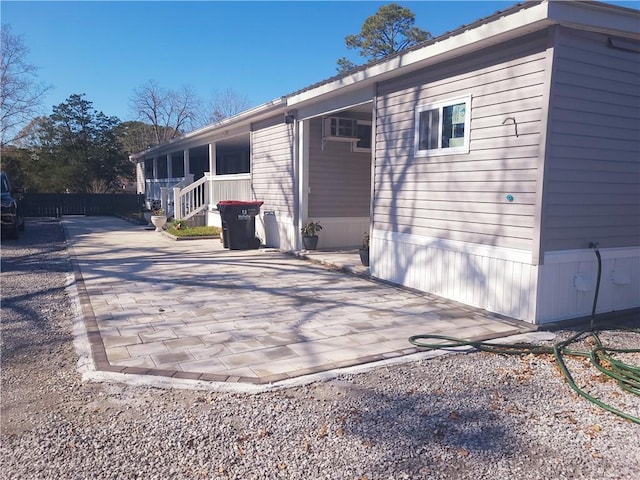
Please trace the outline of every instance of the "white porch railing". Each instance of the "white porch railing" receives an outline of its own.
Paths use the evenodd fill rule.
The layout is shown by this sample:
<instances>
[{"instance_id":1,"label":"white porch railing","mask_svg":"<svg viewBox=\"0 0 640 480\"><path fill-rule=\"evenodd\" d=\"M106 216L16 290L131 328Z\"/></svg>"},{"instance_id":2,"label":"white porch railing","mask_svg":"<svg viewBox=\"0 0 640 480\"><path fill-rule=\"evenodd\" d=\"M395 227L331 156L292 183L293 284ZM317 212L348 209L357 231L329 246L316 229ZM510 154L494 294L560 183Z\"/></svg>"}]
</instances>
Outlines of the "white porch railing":
<instances>
[{"instance_id":1,"label":"white porch railing","mask_svg":"<svg viewBox=\"0 0 640 480\"><path fill-rule=\"evenodd\" d=\"M216 205L220 201L227 200L252 201L251 182L251 175L248 173L241 173L243 174L211 175L207 174L210 181L210 204Z\"/></svg>"},{"instance_id":2,"label":"white porch railing","mask_svg":"<svg viewBox=\"0 0 640 480\"><path fill-rule=\"evenodd\" d=\"M174 217L175 211L175 195L170 195L170 191L175 191L176 188L180 189L184 188L193 183L194 178L194 174L189 174L180 181L172 186L171 188L167 187L161 187L161 205L165 212L168 217Z\"/></svg>"},{"instance_id":3,"label":"white porch railing","mask_svg":"<svg viewBox=\"0 0 640 480\"><path fill-rule=\"evenodd\" d=\"M222 200L236 200L251 201L251 179L250 174L216 175L205 173L205 176L198 180L183 188L177 186L173 188L173 196L174 204L173 217L177 220L186 220L203 211L211 204L215 205Z\"/></svg>"},{"instance_id":4,"label":"white porch railing","mask_svg":"<svg viewBox=\"0 0 640 480\"><path fill-rule=\"evenodd\" d=\"M162 195L161 188L170 188L179 183L185 181L185 177L175 177L177 178L153 179L145 179L145 196L148 201L155 200L160 201ZM192 175L189 181L188 179L188 183L190 183L194 180Z\"/></svg>"},{"instance_id":5,"label":"white porch railing","mask_svg":"<svg viewBox=\"0 0 640 480\"><path fill-rule=\"evenodd\" d=\"M183 188L177 187L173 187L173 193L174 207L173 216L175 220L187 220L206 208L208 204L209 190L207 176L203 177L187 186Z\"/></svg>"}]
</instances>

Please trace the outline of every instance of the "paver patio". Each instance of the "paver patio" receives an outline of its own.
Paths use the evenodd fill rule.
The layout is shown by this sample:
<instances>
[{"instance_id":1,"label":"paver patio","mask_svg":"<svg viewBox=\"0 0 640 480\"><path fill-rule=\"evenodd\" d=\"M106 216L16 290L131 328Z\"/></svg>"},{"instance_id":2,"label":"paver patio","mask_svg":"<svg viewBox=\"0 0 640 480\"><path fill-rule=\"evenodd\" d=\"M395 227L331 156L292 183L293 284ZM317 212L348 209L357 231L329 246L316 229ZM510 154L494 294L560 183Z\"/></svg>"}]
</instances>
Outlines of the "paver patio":
<instances>
[{"instance_id":1,"label":"paver patio","mask_svg":"<svg viewBox=\"0 0 640 480\"><path fill-rule=\"evenodd\" d=\"M225 250L219 240L171 241L161 234L116 218L104 217L65 217L63 221L72 256L83 315L96 368L103 371L216 381L264 384L309 374L412 354L419 351L407 341L410 335L432 333L476 340L493 338L531 331L525 324L429 295L381 283L270 249L235 251ZM335 252L312 252L313 259L326 265L346 266L349 257ZM365 268L352 266L356 272L363 273Z\"/></svg>"}]
</instances>

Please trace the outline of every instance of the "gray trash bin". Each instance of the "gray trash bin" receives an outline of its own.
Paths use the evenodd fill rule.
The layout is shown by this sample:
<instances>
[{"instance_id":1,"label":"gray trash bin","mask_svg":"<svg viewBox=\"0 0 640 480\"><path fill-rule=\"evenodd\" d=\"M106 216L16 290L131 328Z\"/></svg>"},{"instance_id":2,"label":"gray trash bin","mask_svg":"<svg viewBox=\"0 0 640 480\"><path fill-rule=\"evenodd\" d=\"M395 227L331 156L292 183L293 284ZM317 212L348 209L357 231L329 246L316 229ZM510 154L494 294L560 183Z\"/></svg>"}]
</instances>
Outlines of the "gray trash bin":
<instances>
[{"instance_id":1,"label":"gray trash bin","mask_svg":"<svg viewBox=\"0 0 640 480\"><path fill-rule=\"evenodd\" d=\"M255 235L255 217L259 214L263 201L254 201L250 202L244 201L227 200L218 202L217 207L221 215L224 247L233 250L238 250L257 249L260 245L260 241Z\"/></svg>"}]
</instances>

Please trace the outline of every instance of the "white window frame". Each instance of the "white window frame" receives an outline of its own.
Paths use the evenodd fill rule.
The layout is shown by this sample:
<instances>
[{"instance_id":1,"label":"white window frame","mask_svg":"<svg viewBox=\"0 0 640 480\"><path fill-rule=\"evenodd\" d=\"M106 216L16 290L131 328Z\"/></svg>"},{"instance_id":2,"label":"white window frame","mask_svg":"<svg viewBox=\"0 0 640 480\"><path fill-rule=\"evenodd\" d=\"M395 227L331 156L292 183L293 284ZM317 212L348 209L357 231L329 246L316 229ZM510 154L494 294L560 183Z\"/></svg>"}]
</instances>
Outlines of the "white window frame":
<instances>
[{"instance_id":1,"label":"white window frame","mask_svg":"<svg viewBox=\"0 0 640 480\"><path fill-rule=\"evenodd\" d=\"M357 134L358 125L366 125L371 127L371 136L369 140L371 146L373 144L373 136L372 121L364 120L357 120L356 125L356 132ZM360 140L359 138L357 142L352 143L352 152L371 152L372 147L358 147L358 143Z\"/></svg>"},{"instance_id":2,"label":"white window frame","mask_svg":"<svg viewBox=\"0 0 640 480\"><path fill-rule=\"evenodd\" d=\"M449 155L469 153L470 124L471 112L471 94L466 96L449 99L443 101L425 104L421 104L416 107L415 114L414 139L414 156L419 157L424 157ZM442 112L445 107L456 105L461 103L465 103L464 136L462 145L455 147L442 147L442 121L443 117ZM427 111L437 109L439 113L438 137L439 141L438 148L426 149L420 149L420 123L421 113Z\"/></svg>"}]
</instances>

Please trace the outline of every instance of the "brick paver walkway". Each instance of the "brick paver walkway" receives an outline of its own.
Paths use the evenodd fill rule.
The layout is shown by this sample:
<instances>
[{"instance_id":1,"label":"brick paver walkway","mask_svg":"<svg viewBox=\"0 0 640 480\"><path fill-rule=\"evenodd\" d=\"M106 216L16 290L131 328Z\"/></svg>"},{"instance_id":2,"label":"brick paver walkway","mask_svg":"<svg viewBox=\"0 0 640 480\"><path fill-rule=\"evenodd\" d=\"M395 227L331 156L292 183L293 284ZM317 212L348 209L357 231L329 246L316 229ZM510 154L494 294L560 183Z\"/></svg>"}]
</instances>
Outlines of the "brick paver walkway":
<instances>
[{"instance_id":1,"label":"brick paver walkway","mask_svg":"<svg viewBox=\"0 0 640 480\"><path fill-rule=\"evenodd\" d=\"M161 234L115 218L97 217L67 217L63 221L71 249L85 322L96 368L103 371L215 381L263 384L324 371L407 355L419 351L408 342L409 335L434 333L472 339L487 339L528 331L526 325L442 299L350 275L272 250L234 251L224 250L219 240L172 241Z\"/></svg>"}]
</instances>

